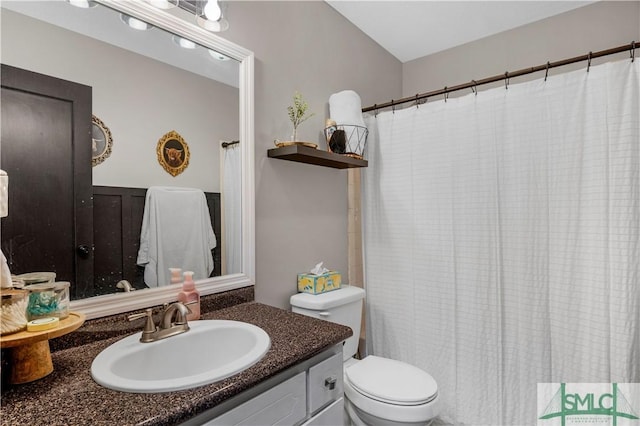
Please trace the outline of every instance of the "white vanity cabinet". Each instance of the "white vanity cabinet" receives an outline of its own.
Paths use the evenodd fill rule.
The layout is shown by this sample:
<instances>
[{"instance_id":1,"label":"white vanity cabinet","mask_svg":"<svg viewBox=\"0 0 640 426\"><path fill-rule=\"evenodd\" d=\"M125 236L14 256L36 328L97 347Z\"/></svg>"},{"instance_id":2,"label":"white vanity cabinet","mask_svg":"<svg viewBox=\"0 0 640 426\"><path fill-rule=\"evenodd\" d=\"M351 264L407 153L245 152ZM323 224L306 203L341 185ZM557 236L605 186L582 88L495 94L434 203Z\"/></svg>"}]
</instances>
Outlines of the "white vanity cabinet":
<instances>
[{"instance_id":1,"label":"white vanity cabinet","mask_svg":"<svg viewBox=\"0 0 640 426\"><path fill-rule=\"evenodd\" d=\"M343 379L342 344L338 344L308 360L302 362L242 393L187 421L182 425L209 425L214 426L249 425L260 426L275 425L338 426L344 424Z\"/></svg>"},{"instance_id":2,"label":"white vanity cabinet","mask_svg":"<svg viewBox=\"0 0 640 426\"><path fill-rule=\"evenodd\" d=\"M292 425L297 424L307 416L305 384L306 373L302 372L233 409L209 421L204 425L219 425L223 426L232 425L269 425L282 424Z\"/></svg>"}]
</instances>

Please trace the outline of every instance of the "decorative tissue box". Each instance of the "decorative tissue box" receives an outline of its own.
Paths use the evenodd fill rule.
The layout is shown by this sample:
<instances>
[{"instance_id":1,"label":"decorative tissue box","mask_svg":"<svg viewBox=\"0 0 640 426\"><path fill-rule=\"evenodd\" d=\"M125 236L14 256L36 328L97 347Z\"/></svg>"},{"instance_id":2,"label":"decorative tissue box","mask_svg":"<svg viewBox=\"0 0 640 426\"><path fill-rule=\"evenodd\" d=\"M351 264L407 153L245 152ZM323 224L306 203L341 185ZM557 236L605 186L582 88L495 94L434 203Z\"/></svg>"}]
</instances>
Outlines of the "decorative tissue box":
<instances>
[{"instance_id":1,"label":"decorative tissue box","mask_svg":"<svg viewBox=\"0 0 640 426\"><path fill-rule=\"evenodd\" d=\"M299 273L297 278L298 292L303 292L313 294L319 294L338 289L341 287L341 274L336 271L330 271L320 275L315 275L308 273Z\"/></svg>"}]
</instances>

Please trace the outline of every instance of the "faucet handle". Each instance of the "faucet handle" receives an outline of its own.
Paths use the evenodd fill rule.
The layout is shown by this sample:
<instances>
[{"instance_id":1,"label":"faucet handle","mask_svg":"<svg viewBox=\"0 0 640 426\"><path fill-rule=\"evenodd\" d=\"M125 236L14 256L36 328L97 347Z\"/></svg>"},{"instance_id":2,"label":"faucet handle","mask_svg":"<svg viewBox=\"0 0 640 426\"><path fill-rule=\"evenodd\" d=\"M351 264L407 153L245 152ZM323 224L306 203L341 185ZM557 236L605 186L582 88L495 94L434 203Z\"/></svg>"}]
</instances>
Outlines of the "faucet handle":
<instances>
[{"instance_id":1,"label":"faucet handle","mask_svg":"<svg viewBox=\"0 0 640 426\"><path fill-rule=\"evenodd\" d=\"M147 317L151 314L152 310L150 309L146 309L145 312L140 313L132 314L127 317L128 321L134 321L134 320L142 318Z\"/></svg>"},{"instance_id":2,"label":"faucet handle","mask_svg":"<svg viewBox=\"0 0 640 426\"><path fill-rule=\"evenodd\" d=\"M128 316L128 320L131 321L142 318L146 317L146 321L143 333L152 333L156 331L156 327L152 315L152 309L148 308L142 313L133 314Z\"/></svg>"}]
</instances>

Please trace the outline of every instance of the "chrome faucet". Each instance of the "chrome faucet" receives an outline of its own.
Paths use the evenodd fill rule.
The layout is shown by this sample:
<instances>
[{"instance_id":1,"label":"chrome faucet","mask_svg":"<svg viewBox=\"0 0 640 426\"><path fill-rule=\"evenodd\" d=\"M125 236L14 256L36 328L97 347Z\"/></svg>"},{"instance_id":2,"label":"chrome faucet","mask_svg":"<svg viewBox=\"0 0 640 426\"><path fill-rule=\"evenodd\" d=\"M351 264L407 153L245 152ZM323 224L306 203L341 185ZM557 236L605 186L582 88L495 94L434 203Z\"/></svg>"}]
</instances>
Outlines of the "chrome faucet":
<instances>
[{"instance_id":1,"label":"chrome faucet","mask_svg":"<svg viewBox=\"0 0 640 426\"><path fill-rule=\"evenodd\" d=\"M165 305L164 310L161 315L160 323L157 327L152 316L152 309L146 309L144 313L133 314L128 317L128 321L132 321L141 318L146 318L145 325L139 342L145 343L152 342L183 333L189 330L189 326L187 320L187 315L192 311L185 304L176 302L169 305Z\"/></svg>"}]
</instances>

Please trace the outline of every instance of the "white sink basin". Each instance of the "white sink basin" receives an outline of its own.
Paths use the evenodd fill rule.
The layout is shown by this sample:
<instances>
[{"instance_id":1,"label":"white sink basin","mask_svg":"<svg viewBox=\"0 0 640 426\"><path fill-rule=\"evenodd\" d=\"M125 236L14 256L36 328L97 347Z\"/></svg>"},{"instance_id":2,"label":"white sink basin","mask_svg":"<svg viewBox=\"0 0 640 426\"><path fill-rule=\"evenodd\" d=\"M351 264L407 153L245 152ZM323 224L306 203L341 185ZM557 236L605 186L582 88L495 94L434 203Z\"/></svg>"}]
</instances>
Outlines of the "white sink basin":
<instances>
[{"instance_id":1,"label":"white sink basin","mask_svg":"<svg viewBox=\"0 0 640 426\"><path fill-rule=\"evenodd\" d=\"M267 333L259 327L243 322L220 320L202 320L189 322L190 330L181 334L150 343L140 343L140 333L126 337L103 350L93 361L91 371L93 379L99 384L108 388L120 391L139 393L167 392L194 388L221 380L243 371L260 360L270 348L270 339Z\"/></svg>"}]
</instances>

